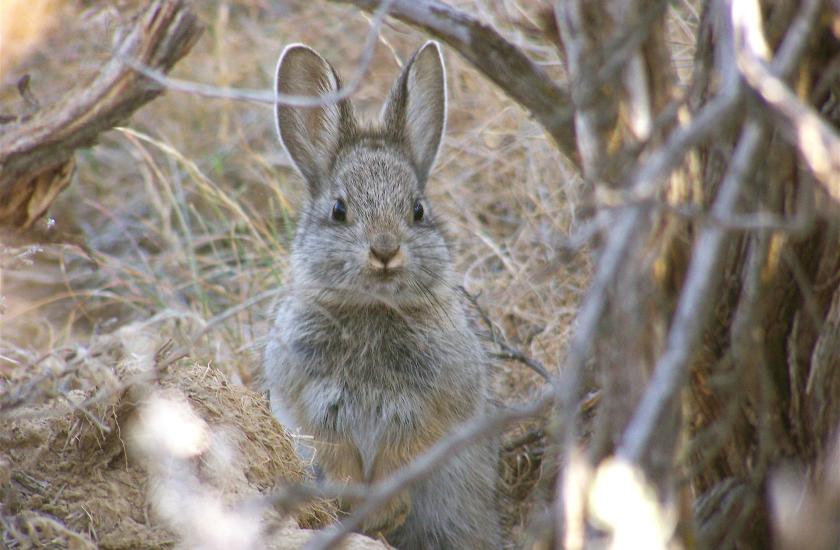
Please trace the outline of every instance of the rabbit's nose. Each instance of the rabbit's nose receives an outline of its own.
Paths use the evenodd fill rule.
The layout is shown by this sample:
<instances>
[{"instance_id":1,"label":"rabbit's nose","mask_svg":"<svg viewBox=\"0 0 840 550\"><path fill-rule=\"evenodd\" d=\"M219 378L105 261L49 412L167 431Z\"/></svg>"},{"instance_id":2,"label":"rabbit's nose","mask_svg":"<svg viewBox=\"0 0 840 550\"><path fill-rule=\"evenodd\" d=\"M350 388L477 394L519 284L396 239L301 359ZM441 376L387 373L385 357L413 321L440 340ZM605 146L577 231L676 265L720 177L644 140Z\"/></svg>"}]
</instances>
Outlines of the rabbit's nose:
<instances>
[{"instance_id":1,"label":"rabbit's nose","mask_svg":"<svg viewBox=\"0 0 840 550\"><path fill-rule=\"evenodd\" d=\"M380 263L382 268L389 267L398 267L397 261L393 261L400 251L400 244L394 235L389 233L379 233L371 240L370 249L372 259L376 260Z\"/></svg>"}]
</instances>

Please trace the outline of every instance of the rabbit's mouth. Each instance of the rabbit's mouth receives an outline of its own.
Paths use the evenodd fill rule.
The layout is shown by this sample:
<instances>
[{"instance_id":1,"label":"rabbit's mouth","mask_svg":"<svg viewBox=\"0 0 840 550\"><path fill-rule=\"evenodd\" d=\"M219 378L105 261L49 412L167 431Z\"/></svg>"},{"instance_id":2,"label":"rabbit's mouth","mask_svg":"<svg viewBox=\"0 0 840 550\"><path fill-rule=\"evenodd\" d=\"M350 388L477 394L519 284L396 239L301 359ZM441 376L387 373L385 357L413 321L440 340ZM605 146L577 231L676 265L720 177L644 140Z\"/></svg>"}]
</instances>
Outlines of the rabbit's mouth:
<instances>
[{"instance_id":1,"label":"rabbit's mouth","mask_svg":"<svg viewBox=\"0 0 840 550\"><path fill-rule=\"evenodd\" d=\"M401 267L394 268L384 267L382 268L369 270L370 276L375 282L382 283L391 283L400 278L405 273L405 269Z\"/></svg>"},{"instance_id":2,"label":"rabbit's mouth","mask_svg":"<svg viewBox=\"0 0 840 550\"><path fill-rule=\"evenodd\" d=\"M406 273L404 269L390 269L370 270L367 271L363 286L362 294L370 299L370 303L380 303L388 305L392 307L402 303L407 287Z\"/></svg>"}]
</instances>

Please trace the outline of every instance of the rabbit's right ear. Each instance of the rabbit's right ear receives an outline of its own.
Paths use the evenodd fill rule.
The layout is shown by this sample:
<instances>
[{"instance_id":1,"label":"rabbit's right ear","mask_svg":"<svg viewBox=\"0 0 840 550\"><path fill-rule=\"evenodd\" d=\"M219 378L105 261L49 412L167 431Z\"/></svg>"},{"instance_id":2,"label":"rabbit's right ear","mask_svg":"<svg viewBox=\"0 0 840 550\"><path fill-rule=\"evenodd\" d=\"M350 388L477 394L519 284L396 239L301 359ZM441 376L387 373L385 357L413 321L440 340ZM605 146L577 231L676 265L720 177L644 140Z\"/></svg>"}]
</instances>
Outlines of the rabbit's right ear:
<instances>
[{"instance_id":1,"label":"rabbit's right ear","mask_svg":"<svg viewBox=\"0 0 840 550\"><path fill-rule=\"evenodd\" d=\"M339 145L342 133L348 131L353 124L352 113L349 101L334 102L326 99L323 105L311 107L293 107L275 103L275 121L279 138L295 165L307 181L312 195L316 195L323 180L328 174ZM314 97L337 93L341 86L339 77L331 65L313 49L302 44L292 44L285 48L278 61L275 78L275 90L278 94Z\"/></svg>"}]
</instances>

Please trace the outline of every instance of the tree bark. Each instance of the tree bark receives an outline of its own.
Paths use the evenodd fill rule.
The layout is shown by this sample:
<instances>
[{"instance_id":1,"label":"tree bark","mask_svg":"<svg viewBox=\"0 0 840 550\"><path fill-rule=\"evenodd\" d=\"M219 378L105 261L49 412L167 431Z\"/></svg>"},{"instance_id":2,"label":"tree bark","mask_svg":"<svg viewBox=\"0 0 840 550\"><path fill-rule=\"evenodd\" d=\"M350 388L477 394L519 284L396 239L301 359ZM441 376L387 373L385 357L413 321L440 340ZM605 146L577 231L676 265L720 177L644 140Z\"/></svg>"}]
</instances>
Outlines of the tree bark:
<instances>
[{"instance_id":1,"label":"tree bark","mask_svg":"<svg viewBox=\"0 0 840 550\"><path fill-rule=\"evenodd\" d=\"M73 154L76 149L93 145L100 134L129 118L136 110L162 93L163 89L131 68L126 61L166 72L190 50L203 29L186 1L178 0L157 0L150 3L123 31L124 37L117 46L112 57L93 80L74 89L54 105L38 111L33 115L17 117L1 126L0 145L0 225L28 228L45 213L59 192L69 184L75 167Z\"/></svg>"}]
</instances>

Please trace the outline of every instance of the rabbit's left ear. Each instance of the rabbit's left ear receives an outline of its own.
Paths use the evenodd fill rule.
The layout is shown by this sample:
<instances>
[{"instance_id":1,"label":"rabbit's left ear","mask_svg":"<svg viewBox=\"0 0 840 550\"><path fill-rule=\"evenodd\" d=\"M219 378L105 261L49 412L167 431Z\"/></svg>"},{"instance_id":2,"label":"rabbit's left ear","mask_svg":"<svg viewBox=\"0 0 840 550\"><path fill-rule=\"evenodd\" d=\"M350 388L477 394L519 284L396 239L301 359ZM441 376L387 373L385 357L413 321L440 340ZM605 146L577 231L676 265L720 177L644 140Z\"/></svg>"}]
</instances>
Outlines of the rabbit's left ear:
<instances>
[{"instance_id":1,"label":"rabbit's left ear","mask_svg":"<svg viewBox=\"0 0 840 550\"><path fill-rule=\"evenodd\" d=\"M429 41L416 52L405 66L402 73L396 82L383 109L382 117L387 130L398 135L406 141L422 186L432 168L443 136L446 118L446 83L444 66L439 44L434 41Z\"/></svg>"}]
</instances>

